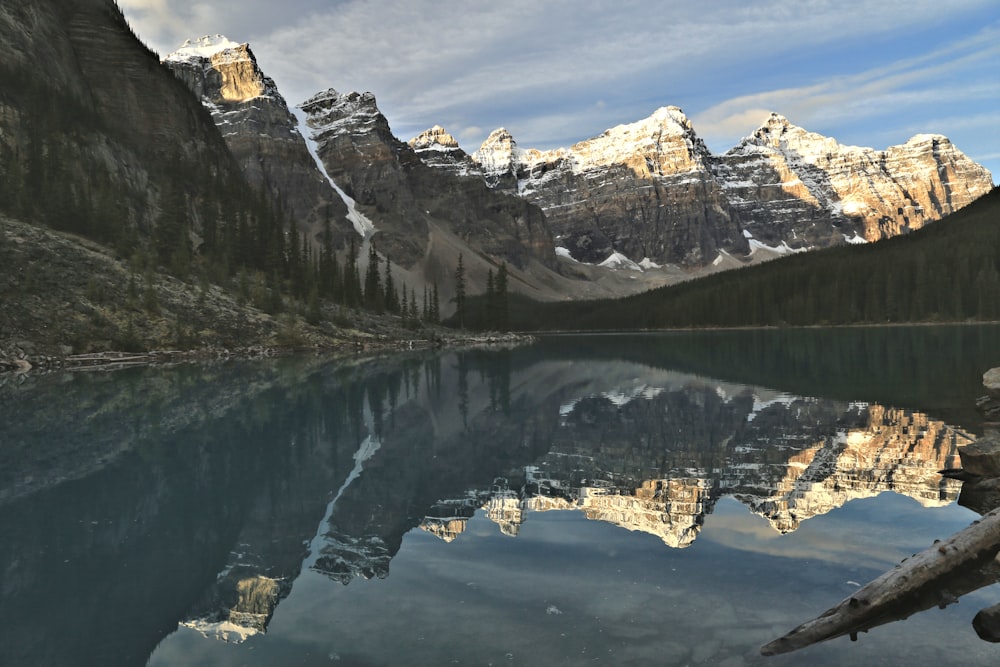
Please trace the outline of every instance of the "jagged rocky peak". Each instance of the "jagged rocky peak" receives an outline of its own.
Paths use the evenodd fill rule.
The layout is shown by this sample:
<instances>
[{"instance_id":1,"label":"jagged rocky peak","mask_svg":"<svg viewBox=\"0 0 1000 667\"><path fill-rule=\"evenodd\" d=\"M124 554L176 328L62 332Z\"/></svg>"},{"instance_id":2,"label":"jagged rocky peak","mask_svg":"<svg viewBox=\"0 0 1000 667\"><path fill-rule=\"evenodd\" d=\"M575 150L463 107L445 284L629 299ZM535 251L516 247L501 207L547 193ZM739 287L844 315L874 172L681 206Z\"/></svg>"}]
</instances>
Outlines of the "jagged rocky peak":
<instances>
[{"instance_id":1,"label":"jagged rocky peak","mask_svg":"<svg viewBox=\"0 0 1000 667\"><path fill-rule=\"evenodd\" d=\"M409 141L410 146L417 150L426 149L453 149L460 148L457 140L442 127L439 125L435 125Z\"/></svg>"},{"instance_id":2,"label":"jagged rocky peak","mask_svg":"<svg viewBox=\"0 0 1000 667\"><path fill-rule=\"evenodd\" d=\"M957 210L992 189L992 178L986 170L966 157L941 135L918 135L902 145L878 151L871 148L842 145L837 140L799 128L780 115L773 112L755 132L715 161L715 174L733 197L750 232L767 243L788 242L791 234L805 246L820 247L837 242L840 238L873 241L911 231ZM767 194L761 189L780 184L781 193L772 188ZM818 223L802 225L801 220Z\"/></svg>"},{"instance_id":3,"label":"jagged rocky peak","mask_svg":"<svg viewBox=\"0 0 1000 667\"><path fill-rule=\"evenodd\" d=\"M216 103L226 102L230 103L243 102L263 96L272 96L277 91L274 82L261 71L248 43L236 43L219 34L187 41L178 49L162 60L189 84L200 97ZM201 76L201 81L187 79Z\"/></svg>"},{"instance_id":4,"label":"jagged rocky peak","mask_svg":"<svg viewBox=\"0 0 1000 667\"><path fill-rule=\"evenodd\" d=\"M750 147L769 147L786 153L793 151L801 158L847 150L862 150L843 146L834 139L808 131L792 123L784 116L772 111L766 121L749 136L742 139L738 145L729 151L730 153L743 151Z\"/></svg>"},{"instance_id":5,"label":"jagged rocky peak","mask_svg":"<svg viewBox=\"0 0 1000 667\"><path fill-rule=\"evenodd\" d=\"M407 142L425 164L431 167L443 169L457 175L479 175L478 171L468 155L459 145L455 138L439 125L436 125Z\"/></svg>"},{"instance_id":6,"label":"jagged rocky peak","mask_svg":"<svg viewBox=\"0 0 1000 667\"><path fill-rule=\"evenodd\" d=\"M987 169L970 159L945 136L938 134L917 134L902 145L891 146L880 154L887 168L907 173L899 179L906 188L919 188L920 192L916 197L920 206L930 211L939 210L949 212L963 207L992 190L993 176Z\"/></svg>"},{"instance_id":7,"label":"jagged rocky peak","mask_svg":"<svg viewBox=\"0 0 1000 667\"><path fill-rule=\"evenodd\" d=\"M273 80L260 69L248 44L235 42L219 34L186 41L180 48L163 59L163 64L195 94L211 114L230 151L240 164L247 181L264 189L299 225L302 231L314 238L324 219L330 217L338 221L334 226L335 245L342 245L348 226L340 222L348 211L325 177L311 154L298 128L299 121L293 116Z\"/></svg>"},{"instance_id":8,"label":"jagged rocky peak","mask_svg":"<svg viewBox=\"0 0 1000 667\"><path fill-rule=\"evenodd\" d=\"M620 142L644 144L651 140L657 141L665 137L675 136L679 137L694 133L693 125L680 108L675 106L665 106L656 110L649 117L633 123L619 125L605 131L598 138L609 138Z\"/></svg>"},{"instance_id":9,"label":"jagged rocky peak","mask_svg":"<svg viewBox=\"0 0 1000 667\"><path fill-rule=\"evenodd\" d=\"M379 110L375 96L370 92L361 93L357 92L341 93L330 87L328 90L318 93L298 106L308 115L308 125L316 131L316 139L333 134L351 133L355 134L373 130L378 126L384 125L388 131L388 123Z\"/></svg>"},{"instance_id":10,"label":"jagged rocky peak","mask_svg":"<svg viewBox=\"0 0 1000 667\"><path fill-rule=\"evenodd\" d=\"M649 117L634 123L620 125L609 129L597 137L576 144L570 150L574 156L578 169L589 169L620 165L632 167L637 176L666 176L704 169L704 161L710 154L704 143L697 135L690 121L678 106L666 106L658 109Z\"/></svg>"},{"instance_id":11,"label":"jagged rocky peak","mask_svg":"<svg viewBox=\"0 0 1000 667\"><path fill-rule=\"evenodd\" d=\"M505 128L501 127L491 132L477 151L472 154L472 159L482 167L484 174L492 174L510 171L515 161L515 153L518 149L516 142L510 132Z\"/></svg>"}]
</instances>

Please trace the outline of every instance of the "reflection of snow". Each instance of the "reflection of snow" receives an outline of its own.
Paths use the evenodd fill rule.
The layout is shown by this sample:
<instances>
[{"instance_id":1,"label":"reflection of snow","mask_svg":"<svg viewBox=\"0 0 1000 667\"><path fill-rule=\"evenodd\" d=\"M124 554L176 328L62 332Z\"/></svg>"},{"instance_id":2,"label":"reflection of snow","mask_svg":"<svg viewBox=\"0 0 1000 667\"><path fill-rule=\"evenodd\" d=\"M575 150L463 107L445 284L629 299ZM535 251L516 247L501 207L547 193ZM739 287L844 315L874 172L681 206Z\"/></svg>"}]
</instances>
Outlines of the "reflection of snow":
<instances>
[{"instance_id":1,"label":"reflection of snow","mask_svg":"<svg viewBox=\"0 0 1000 667\"><path fill-rule=\"evenodd\" d=\"M571 414L580 401L586 398L603 397L616 406L621 407L637 399L652 400L666 391L664 388L651 386L646 384L641 384L631 388L617 388L596 394L574 398L561 405L559 409L560 416L564 418Z\"/></svg>"},{"instance_id":2,"label":"reflection of snow","mask_svg":"<svg viewBox=\"0 0 1000 667\"><path fill-rule=\"evenodd\" d=\"M328 173L324 164L318 155L318 147L313 134L308 129L302 116L296 115L299 125L299 134L304 138L306 146L318 169L332 187L344 202L348 209L348 213L346 217L353 225L358 234L363 237L371 236L376 230L374 224L364 214L357 210L356 203L333 179Z\"/></svg>"},{"instance_id":3,"label":"reflection of snow","mask_svg":"<svg viewBox=\"0 0 1000 667\"><path fill-rule=\"evenodd\" d=\"M187 627L196 631L206 638L237 644L244 642L250 637L261 633L256 628L240 626L230 621L212 622L204 620L191 620L180 623L182 627Z\"/></svg>"},{"instance_id":4,"label":"reflection of snow","mask_svg":"<svg viewBox=\"0 0 1000 667\"><path fill-rule=\"evenodd\" d=\"M365 463L374 456L380 448L382 443L374 433L374 421L369 407L365 409L365 419L367 427L372 434L365 438L354 455L355 466L352 470L328 505L324 516L320 523L316 534L310 542L309 549L309 555L303 564L303 570L315 566L319 556L321 546L327 541L326 534L326 528L331 518L335 504L350 485L354 481L361 475Z\"/></svg>"},{"instance_id":5,"label":"reflection of snow","mask_svg":"<svg viewBox=\"0 0 1000 667\"><path fill-rule=\"evenodd\" d=\"M762 398L756 394L754 396L754 403L752 411L747 416L747 422L753 421L760 412L773 405L783 405L787 408L797 401L804 400L808 400L800 397L782 393L770 398Z\"/></svg>"}]
</instances>

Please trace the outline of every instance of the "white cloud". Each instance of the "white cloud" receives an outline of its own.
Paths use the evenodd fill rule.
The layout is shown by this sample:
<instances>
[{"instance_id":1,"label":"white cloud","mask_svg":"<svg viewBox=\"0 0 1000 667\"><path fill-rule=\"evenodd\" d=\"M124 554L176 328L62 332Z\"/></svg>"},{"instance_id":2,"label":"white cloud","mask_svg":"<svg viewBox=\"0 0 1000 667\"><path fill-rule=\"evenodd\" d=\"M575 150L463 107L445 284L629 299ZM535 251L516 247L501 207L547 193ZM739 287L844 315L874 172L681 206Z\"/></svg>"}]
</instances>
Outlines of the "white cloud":
<instances>
[{"instance_id":1,"label":"white cloud","mask_svg":"<svg viewBox=\"0 0 1000 667\"><path fill-rule=\"evenodd\" d=\"M887 56L881 45L913 31L926 40L930 26L944 25L958 17L995 13L995 0L886 0L876 3L860 0L675 1L619 0L613 4L597 0L497 0L486 4L455 0L301 0L246 0L237 7L215 0L121 0L124 10L141 37L164 54L186 39L218 31L237 41L250 41L261 64L293 105L324 89L374 91L395 132L403 139L441 123L472 151L491 129L506 125L522 145L547 148L582 140L614 125L640 119L662 105L677 104L692 116L697 130L714 150L725 150L760 124L769 110L779 111L796 123L850 142L863 141L885 130L874 121L892 119L897 127L922 127L920 118L963 118L985 101L998 108L995 73L983 74L1000 56L1000 27L995 20L975 36L932 45L924 56L906 58ZM868 135L842 136L850 123L872 126ZM1000 144L994 133L993 143L980 148L986 155ZM870 63L859 73L860 52Z\"/></svg>"},{"instance_id":2,"label":"white cloud","mask_svg":"<svg viewBox=\"0 0 1000 667\"><path fill-rule=\"evenodd\" d=\"M961 73L977 66L991 67L1000 55L1000 31L989 27L971 40L963 40L917 58L905 59L853 75L831 77L808 86L773 90L727 99L695 114L692 119L699 133L711 145L718 147L729 144L756 128L768 111L776 111L790 118L792 122L806 127L829 126L846 123L864 125L873 118L899 114L900 110L962 105L971 102L1000 101L1000 80L993 78L970 83ZM959 123L948 123L952 128Z\"/></svg>"}]
</instances>

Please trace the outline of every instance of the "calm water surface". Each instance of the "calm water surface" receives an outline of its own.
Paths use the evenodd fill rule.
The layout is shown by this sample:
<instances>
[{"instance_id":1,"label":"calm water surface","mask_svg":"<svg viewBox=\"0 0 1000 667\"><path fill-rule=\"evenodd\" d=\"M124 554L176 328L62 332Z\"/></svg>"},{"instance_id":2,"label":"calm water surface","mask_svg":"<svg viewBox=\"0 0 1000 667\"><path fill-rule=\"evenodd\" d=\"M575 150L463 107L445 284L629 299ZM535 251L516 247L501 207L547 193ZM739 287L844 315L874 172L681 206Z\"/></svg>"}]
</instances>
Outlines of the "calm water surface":
<instances>
[{"instance_id":1,"label":"calm water surface","mask_svg":"<svg viewBox=\"0 0 1000 667\"><path fill-rule=\"evenodd\" d=\"M346 364L308 358L0 379L0 664L47 665L842 665L997 665L1000 647L980 641L970 625L977 610L1000 602L1000 585L977 590L944 610L931 609L850 640L841 638L788 655L762 658L760 646L823 612L904 558L969 525L979 514L958 504L961 482L942 479L937 470L959 465L958 451L983 431L973 407L985 368L1000 365L1000 328L996 327L908 328L553 337L516 350L423 353Z\"/></svg>"}]
</instances>

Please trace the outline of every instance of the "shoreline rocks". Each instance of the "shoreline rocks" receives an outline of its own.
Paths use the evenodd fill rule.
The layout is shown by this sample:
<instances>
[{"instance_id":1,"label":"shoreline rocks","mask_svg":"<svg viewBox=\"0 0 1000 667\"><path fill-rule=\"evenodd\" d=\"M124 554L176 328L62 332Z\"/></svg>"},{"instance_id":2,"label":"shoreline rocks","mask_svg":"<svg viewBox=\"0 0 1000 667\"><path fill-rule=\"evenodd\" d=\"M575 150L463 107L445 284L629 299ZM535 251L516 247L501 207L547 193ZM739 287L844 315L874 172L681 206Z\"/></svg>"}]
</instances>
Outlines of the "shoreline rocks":
<instances>
[{"instance_id":1,"label":"shoreline rocks","mask_svg":"<svg viewBox=\"0 0 1000 667\"><path fill-rule=\"evenodd\" d=\"M191 350L155 350L140 352L112 351L81 354L69 354L70 349L63 345L64 355L26 354L25 348L35 350L30 344L19 345L12 349L0 349L0 375L26 375L33 372L108 370L139 366L184 363L194 363L233 359L267 359L305 353L327 355L331 357L372 355L388 352L413 351L443 348L455 349L512 347L532 343L537 339L533 336L513 333L490 333L474 334L433 332L429 338L402 338L380 337L372 339L357 339L341 345L324 345L293 347L258 345L233 348L208 347Z\"/></svg>"}]
</instances>

